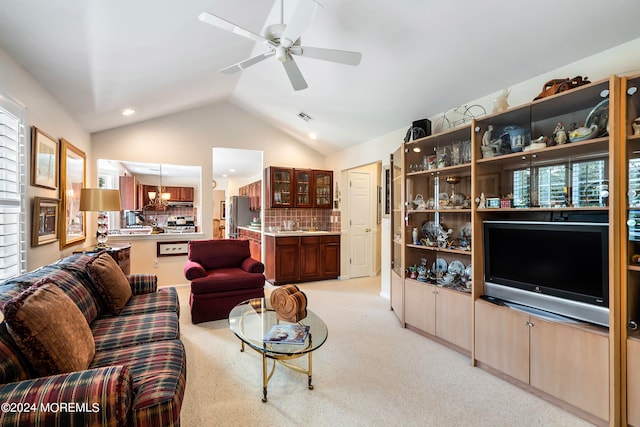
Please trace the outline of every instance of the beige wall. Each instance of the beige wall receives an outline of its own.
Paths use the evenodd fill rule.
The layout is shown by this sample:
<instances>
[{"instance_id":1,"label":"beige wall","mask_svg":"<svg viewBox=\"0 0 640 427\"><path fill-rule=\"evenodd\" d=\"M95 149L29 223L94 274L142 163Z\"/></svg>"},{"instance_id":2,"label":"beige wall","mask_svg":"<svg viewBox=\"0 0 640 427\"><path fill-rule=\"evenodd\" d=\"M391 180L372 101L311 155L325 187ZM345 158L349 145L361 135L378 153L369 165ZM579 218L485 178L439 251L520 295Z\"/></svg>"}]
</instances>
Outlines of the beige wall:
<instances>
[{"instance_id":1,"label":"beige wall","mask_svg":"<svg viewBox=\"0 0 640 427\"><path fill-rule=\"evenodd\" d=\"M90 135L82 129L68 113L11 57L4 50L0 49L0 94L7 96L26 107L27 149L27 159L31 159L30 131L32 126L38 127L56 140L63 137L89 156L91 154ZM70 247L62 251L57 242L33 248L28 246L27 269L31 270L54 261L83 246L83 244ZM58 190L52 190L31 186L31 163L29 160L27 168L27 241L31 242L31 223L33 198L36 196L54 198L60 197ZM92 165L87 164L88 177L93 171Z\"/></svg>"}]
</instances>

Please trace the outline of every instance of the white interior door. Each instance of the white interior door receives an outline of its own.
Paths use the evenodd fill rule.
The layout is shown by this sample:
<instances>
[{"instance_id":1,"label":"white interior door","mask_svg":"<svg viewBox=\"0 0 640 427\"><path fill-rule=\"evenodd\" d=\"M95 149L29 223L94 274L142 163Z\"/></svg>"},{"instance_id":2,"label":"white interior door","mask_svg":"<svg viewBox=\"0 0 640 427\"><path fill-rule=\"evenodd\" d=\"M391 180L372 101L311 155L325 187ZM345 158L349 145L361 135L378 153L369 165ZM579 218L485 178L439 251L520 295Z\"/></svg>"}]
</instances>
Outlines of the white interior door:
<instances>
[{"instance_id":1,"label":"white interior door","mask_svg":"<svg viewBox=\"0 0 640 427\"><path fill-rule=\"evenodd\" d=\"M366 172L359 172L351 171L348 173L349 185L349 190L350 234L351 238L350 251L350 278L361 277L370 275L372 268L372 250L373 243L371 225L371 175Z\"/></svg>"}]
</instances>

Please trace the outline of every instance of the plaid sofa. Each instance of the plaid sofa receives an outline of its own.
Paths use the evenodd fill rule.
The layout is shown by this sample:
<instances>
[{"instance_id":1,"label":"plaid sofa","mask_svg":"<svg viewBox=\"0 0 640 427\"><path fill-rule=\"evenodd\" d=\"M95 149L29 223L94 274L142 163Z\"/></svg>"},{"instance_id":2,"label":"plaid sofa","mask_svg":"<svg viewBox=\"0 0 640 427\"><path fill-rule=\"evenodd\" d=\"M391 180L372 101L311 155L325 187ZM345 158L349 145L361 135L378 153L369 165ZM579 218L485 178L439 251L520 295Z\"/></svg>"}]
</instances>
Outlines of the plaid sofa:
<instances>
[{"instance_id":1,"label":"plaid sofa","mask_svg":"<svg viewBox=\"0 0 640 427\"><path fill-rule=\"evenodd\" d=\"M186 364L185 353L179 334L179 303L175 288L157 289L157 277L153 275L127 275L132 295L118 315L109 314L91 276L87 272L87 265L94 255L75 254L0 284L0 306L3 312L8 301L18 296L45 278L56 286L73 301L87 321L95 342L95 354L86 370L47 376L41 376L11 334L6 321L0 324L0 425L5 426L127 426L178 426L186 382Z\"/></svg>"}]
</instances>

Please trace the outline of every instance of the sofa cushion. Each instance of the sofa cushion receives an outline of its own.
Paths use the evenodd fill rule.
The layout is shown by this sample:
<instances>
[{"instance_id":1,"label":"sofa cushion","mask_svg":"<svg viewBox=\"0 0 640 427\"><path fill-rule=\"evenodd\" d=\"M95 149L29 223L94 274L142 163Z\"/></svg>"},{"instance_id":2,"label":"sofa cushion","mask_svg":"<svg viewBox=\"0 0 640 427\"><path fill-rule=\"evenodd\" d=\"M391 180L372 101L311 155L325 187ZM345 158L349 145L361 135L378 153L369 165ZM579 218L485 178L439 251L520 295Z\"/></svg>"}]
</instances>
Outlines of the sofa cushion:
<instances>
[{"instance_id":1,"label":"sofa cushion","mask_svg":"<svg viewBox=\"0 0 640 427\"><path fill-rule=\"evenodd\" d=\"M95 344L88 323L74 302L59 288L45 279L26 290L15 298L7 302L4 307L5 319L9 332L27 357L36 371L42 375L50 375L87 369L95 353Z\"/></svg>"},{"instance_id":2,"label":"sofa cushion","mask_svg":"<svg viewBox=\"0 0 640 427\"><path fill-rule=\"evenodd\" d=\"M94 257L87 265L87 270L95 286L99 292L105 306L105 310L113 314L119 314L126 304L132 295L131 287L126 276L116 262L108 253L104 252Z\"/></svg>"},{"instance_id":3,"label":"sofa cushion","mask_svg":"<svg viewBox=\"0 0 640 427\"><path fill-rule=\"evenodd\" d=\"M91 294L88 289L80 280L77 276L70 272L62 270L55 270L42 280L45 282L53 283L63 291L76 305L80 310L87 321L87 323L91 323L98 315L98 307L94 298Z\"/></svg>"},{"instance_id":4,"label":"sofa cushion","mask_svg":"<svg viewBox=\"0 0 640 427\"><path fill-rule=\"evenodd\" d=\"M114 365L127 365L132 373L133 381L134 399L132 403L132 425L143 426L153 425L162 426L179 425L179 416L184 396L186 380L186 357L183 344L178 340L172 340L139 345L101 352L97 352L95 357L91 364L91 368L95 368Z\"/></svg>"},{"instance_id":5,"label":"sofa cushion","mask_svg":"<svg viewBox=\"0 0 640 427\"><path fill-rule=\"evenodd\" d=\"M250 258L249 240L227 239L216 239L214 240L191 240L188 244L188 259L196 262L202 265L206 270L235 267L240 267L245 258Z\"/></svg>"},{"instance_id":6,"label":"sofa cushion","mask_svg":"<svg viewBox=\"0 0 640 427\"><path fill-rule=\"evenodd\" d=\"M179 339L179 321L176 313L164 312L124 316L120 316L98 319L91 324L91 328L95 343L96 352L110 350L135 345L159 341Z\"/></svg>"},{"instance_id":7,"label":"sofa cushion","mask_svg":"<svg viewBox=\"0 0 640 427\"><path fill-rule=\"evenodd\" d=\"M176 288L174 287L159 288L157 292L132 296L118 316L125 316L149 313L165 312L176 313L179 317L180 311L180 305Z\"/></svg>"},{"instance_id":8,"label":"sofa cushion","mask_svg":"<svg viewBox=\"0 0 640 427\"><path fill-rule=\"evenodd\" d=\"M191 290L193 294L231 291L256 288L262 288L265 282L265 278L263 274L259 273L249 273L239 268L224 268L210 271L206 277L195 279L191 281Z\"/></svg>"}]
</instances>

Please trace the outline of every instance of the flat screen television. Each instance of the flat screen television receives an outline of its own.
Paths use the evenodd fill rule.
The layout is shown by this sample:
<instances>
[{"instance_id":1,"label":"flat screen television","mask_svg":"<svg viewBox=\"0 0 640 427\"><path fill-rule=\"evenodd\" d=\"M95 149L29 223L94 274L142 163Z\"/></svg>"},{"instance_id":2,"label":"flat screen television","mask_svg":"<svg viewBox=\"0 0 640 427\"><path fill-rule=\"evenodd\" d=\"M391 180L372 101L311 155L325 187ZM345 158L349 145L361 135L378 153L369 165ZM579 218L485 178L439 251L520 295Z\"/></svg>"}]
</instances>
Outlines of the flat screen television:
<instances>
[{"instance_id":1,"label":"flat screen television","mask_svg":"<svg viewBox=\"0 0 640 427\"><path fill-rule=\"evenodd\" d=\"M608 223L570 222L500 221L484 221L483 227L484 269L484 294L496 298L604 326L609 325L609 314Z\"/></svg>"}]
</instances>

